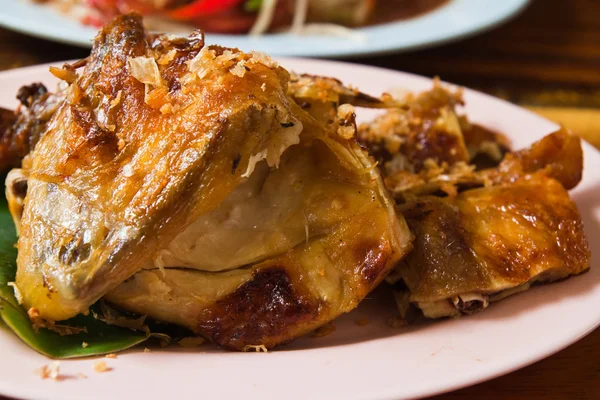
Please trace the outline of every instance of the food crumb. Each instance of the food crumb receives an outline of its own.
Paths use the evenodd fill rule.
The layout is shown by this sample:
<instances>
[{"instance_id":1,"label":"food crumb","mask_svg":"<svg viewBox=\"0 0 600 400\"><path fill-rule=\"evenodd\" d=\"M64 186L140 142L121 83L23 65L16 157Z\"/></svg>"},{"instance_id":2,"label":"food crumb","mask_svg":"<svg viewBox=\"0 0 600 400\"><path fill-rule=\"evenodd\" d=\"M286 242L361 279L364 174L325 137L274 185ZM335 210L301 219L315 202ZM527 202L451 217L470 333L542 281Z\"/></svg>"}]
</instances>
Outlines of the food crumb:
<instances>
[{"instance_id":1,"label":"food crumb","mask_svg":"<svg viewBox=\"0 0 600 400\"><path fill-rule=\"evenodd\" d=\"M50 379L55 381L57 380L59 376L60 366L60 362L56 361L48 365L45 365L36 371L40 376L43 379Z\"/></svg>"},{"instance_id":2,"label":"food crumb","mask_svg":"<svg viewBox=\"0 0 600 400\"><path fill-rule=\"evenodd\" d=\"M116 359L117 357L118 356L114 353L110 353L106 355L106 358L112 359Z\"/></svg>"},{"instance_id":3,"label":"food crumb","mask_svg":"<svg viewBox=\"0 0 600 400\"><path fill-rule=\"evenodd\" d=\"M144 352L147 353L151 352L151 350L150 349L146 347L145 349L144 347Z\"/></svg>"},{"instance_id":4,"label":"food crumb","mask_svg":"<svg viewBox=\"0 0 600 400\"><path fill-rule=\"evenodd\" d=\"M104 361L98 361L100 362L96 362L93 366L94 371L98 373L108 372L112 369L106 365L108 364Z\"/></svg>"},{"instance_id":5,"label":"food crumb","mask_svg":"<svg viewBox=\"0 0 600 400\"><path fill-rule=\"evenodd\" d=\"M193 348L197 347L201 345L205 342L205 339L201 337L186 337L178 341L178 343L181 347L188 348Z\"/></svg>"},{"instance_id":6,"label":"food crumb","mask_svg":"<svg viewBox=\"0 0 600 400\"><path fill-rule=\"evenodd\" d=\"M87 342L82 342L82 348L87 348L89 345Z\"/></svg>"},{"instance_id":7,"label":"food crumb","mask_svg":"<svg viewBox=\"0 0 600 400\"><path fill-rule=\"evenodd\" d=\"M262 352L266 353L268 352L267 348L263 345L246 345L242 350L243 352L247 352L253 350L254 350L257 352Z\"/></svg>"},{"instance_id":8,"label":"food crumb","mask_svg":"<svg viewBox=\"0 0 600 400\"><path fill-rule=\"evenodd\" d=\"M355 324L361 327L363 327L369 324L369 319L365 317L363 317L355 321Z\"/></svg>"},{"instance_id":9,"label":"food crumb","mask_svg":"<svg viewBox=\"0 0 600 400\"><path fill-rule=\"evenodd\" d=\"M336 331L336 327L333 324L329 323L318 328L313 332L312 337L324 337L329 335Z\"/></svg>"},{"instance_id":10,"label":"food crumb","mask_svg":"<svg viewBox=\"0 0 600 400\"><path fill-rule=\"evenodd\" d=\"M246 72L245 65L245 61L241 60L243 61L240 61L230 69L230 73L237 76L241 78L244 77L244 76Z\"/></svg>"},{"instance_id":11,"label":"food crumb","mask_svg":"<svg viewBox=\"0 0 600 400\"><path fill-rule=\"evenodd\" d=\"M27 313L30 319L33 320L39 318L40 315L38 309L33 307L28 309Z\"/></svg>"},{"instance_id":12,"label":"food crumb","mask_svg":"<svg viewBox=\"0 0 600 400\"><path fill-rule=\"evenodd\" d=\"M393 328L401 328L406 326L406 320L400 317L396 317L398 316L394 317L390 317L387 322L388 326L389 326Z\"/></svg>"},{"instance_id":13,"label":"food crumb","mask_svg":"<svg viewBox=\"0 0 600 400\"><path fill-rule=\"evenodd\" d=\"M87 379L88 378L87 375L84 374L80 372L79 374L78 372L78 377L79 377L83 379Z\"/></svg>"}]
</instances>

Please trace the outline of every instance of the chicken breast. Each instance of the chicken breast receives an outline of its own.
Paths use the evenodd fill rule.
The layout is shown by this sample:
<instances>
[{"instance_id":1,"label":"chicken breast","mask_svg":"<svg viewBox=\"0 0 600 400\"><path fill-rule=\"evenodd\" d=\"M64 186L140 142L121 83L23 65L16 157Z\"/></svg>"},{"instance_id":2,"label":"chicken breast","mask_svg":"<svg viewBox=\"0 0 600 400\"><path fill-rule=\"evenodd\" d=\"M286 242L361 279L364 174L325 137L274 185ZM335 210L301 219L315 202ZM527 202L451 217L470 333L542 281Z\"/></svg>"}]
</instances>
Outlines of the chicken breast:
<instances>
[{"instance_id":1,"label":"chicken breast","mask_svg":"<svg viewBox=\"0 0 600 400\"><path fill-rule=\"evenodd\" d=\"M410 247L412 237L403 219L398 217L373 162L340 124L322 124L296 104L288 93L289 73L263 54L246 54L237 50L205 46L200 32L185 38L146 35L138 16L128 15L117 18L100 32L85 67L69 86L65 97L31 156L31 167L26 170L27 186L20 229L17 283L26 307L36 307L43 318L61 321L84 311L101 297L125 309L185 326L228 348L242 349L250 345L274 346L310 331L353 308L375 287Z\"/></svg>"}]
</instances>

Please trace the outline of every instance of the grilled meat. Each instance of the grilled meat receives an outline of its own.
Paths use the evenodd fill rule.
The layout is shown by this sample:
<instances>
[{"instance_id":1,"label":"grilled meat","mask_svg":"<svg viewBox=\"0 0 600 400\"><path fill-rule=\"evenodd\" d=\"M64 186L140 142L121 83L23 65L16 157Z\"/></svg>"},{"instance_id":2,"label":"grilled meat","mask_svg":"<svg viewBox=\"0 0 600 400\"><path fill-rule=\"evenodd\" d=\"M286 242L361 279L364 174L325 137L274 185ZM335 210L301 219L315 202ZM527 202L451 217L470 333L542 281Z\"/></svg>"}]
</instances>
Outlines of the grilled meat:
<instances>
[{"instance_id":1,"label":"grilled meat","mask_svg":"<svg viewBox=\"0 0 600 400\"><path fill-rule=\"evenodd\" d=\"M423 197L406 205L403 213L416 237L414 249L396 270L410 291L410 301L416 304L427 317L435 318L479 311L489 303L526 288L535 283L550 282L583 272L589 268L590 254L579 213L564 187L557 181L540 173L509 183L466 191L452 197L442 198L430 196Z\"/></svg>"},{"instance_id":2,"label":"grilled meat","mask_svg":"<svg viewBox=\"0 0 600 400\"><path fill-rule=\"evenodd\" d=\"M508 183L516 180L527 174L540 171L561 182L566 189L573 189L581 181L583 166L583 155L580 138L572 134L564 128L543 138L528 148L512 153L507 153L497 167L477 170L475 165L459 162L451 165L445 164L440 165L430 159L425 162L423 168L417 173L406 170L399 170L385 178L385 183L397 202L402 203L420 196L433 194L454 195L463 190L501 183Z\"/></svg>"},{"instance_id":3,"label":"grilled meat","mask_svg":"<svg viewBox=\"0 0 600 400\"><path fill-rule=\"evenodd\" d=\"M403 192L398 185L395 189L395 196L403 202L401 210L415 236L414 249L387 279L392 283L403 281L411 302L419 307L427 317L453 316L482 310L491 302L527 289L534 283L549 282L580 273L588 269L590 264L590 254L579 211L566 190L573 188L580 181L583 165L583 155L580 139L563 129L545 137L527 149L508 154L497 168L476 171L472 168L418 180Z\"/></svg>"},{"instance_id":4,"label":"grilled meat","mask_svg":"<svg viewBox=\"0 0 600 400\"><path fill-rule=\"evenodd\" d=\"M200 32L183 39L145 34L139 16L129 15L116 18L98 34L88 62L66 90L66 95L32 154L26 177L27 188L20 228L17 282L26 307L36 307L43 318L61 321L84 311L101 297L123 308L187 327L225 347L241 350L250 345L274 346L308 332L355 307L384 277L409 248L412 237L403 219L398 217L375 166L347 131L318 121L294 102L288 94L289 73L267 56L205 45Z\"/></svg>"},{"instance_id":5,"label":"grilled meat","mask_svg":"<svg viewBox=\"0 0 600 400\"><path fill-rule=\"evenodd\" d=\"M503 135L486 130L479 126L470 123L467 118L458 114L457 107L464 103L461 89L451 93L436 80L432 89L415 95L411 93L396 101L396 105L403 106L393 108L369 123L361 124L359 131L359 138L381 165L384 176L394 179L394 175L408 173L417 174L430 169L434 164L449 169L458 164L471 163L478 167L489 167L497 165L509 149L509 142Z\"/></svg>"}]
</instances>

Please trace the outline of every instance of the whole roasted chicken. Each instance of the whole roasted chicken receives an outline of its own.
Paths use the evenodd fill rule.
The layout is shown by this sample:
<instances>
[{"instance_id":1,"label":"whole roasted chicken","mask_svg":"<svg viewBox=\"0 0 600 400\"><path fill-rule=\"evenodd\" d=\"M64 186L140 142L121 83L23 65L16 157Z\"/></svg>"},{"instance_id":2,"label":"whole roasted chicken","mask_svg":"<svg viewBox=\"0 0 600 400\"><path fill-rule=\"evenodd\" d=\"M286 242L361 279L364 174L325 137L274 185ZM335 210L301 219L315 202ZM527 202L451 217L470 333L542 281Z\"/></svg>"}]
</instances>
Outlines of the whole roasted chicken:
<instances>
[{"instance_id":1,"label":"whole roasted chicken","mask_svg":"<svg viewBox=\"0 0 600 400\"><path fill-rule=\"evenodd\" d=\"M296 103L288 72L265 55L205 45L200 32L184 38L145 34L139 16L125 15L108 24L97 36L91 56L79 65L53 71L68 83L34 150L23 160L22 168L11 172L7 181L8 199L19 228L17 285L25 308L35 308L42 319L63 320L84 312L101 298L123 309L184 326L226 348L241 349L256 345L271 347L311 331L353 308L378 284L409 249L412 236L403 218L398 216L373 161L355 142L356 126L351 106L344 106L331 120L323 121ZM353 102L352 95L337 99Z\"/></svg>"}]
</instances>

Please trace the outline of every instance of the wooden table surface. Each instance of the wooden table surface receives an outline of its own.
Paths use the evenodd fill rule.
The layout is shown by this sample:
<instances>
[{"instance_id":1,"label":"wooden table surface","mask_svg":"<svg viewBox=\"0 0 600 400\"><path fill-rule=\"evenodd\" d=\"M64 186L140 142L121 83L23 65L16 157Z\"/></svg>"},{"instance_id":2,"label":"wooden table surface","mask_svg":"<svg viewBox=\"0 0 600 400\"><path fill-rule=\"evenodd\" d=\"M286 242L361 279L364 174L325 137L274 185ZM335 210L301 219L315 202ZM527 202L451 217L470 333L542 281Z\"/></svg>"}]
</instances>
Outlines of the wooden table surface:
<instances>
[{"instance_id":1,"label":"wooden table surface","mask_svg":"<svg viewBox=\"0 0 600 400\"><path fill-rule=\"evenodd\" d=\"M442 79L481 90L517 103L567 126L600 149L600 0L533 0L531 6L515 20L495 30L467 40L437 48L399 55L349 60L353 62L375 65L430 76L440 75ZM586 338L553 356L521 370L488 382L445 395L444 398L461 399L483 398L490 399L600 399L600 328ZM45 41L0 29L0 70L47 62L86 57L88 50Z\"/></svg>"}]
</instances>

